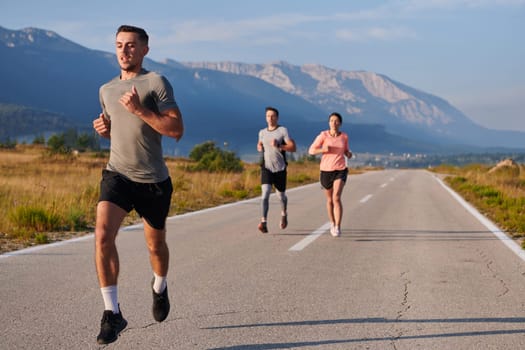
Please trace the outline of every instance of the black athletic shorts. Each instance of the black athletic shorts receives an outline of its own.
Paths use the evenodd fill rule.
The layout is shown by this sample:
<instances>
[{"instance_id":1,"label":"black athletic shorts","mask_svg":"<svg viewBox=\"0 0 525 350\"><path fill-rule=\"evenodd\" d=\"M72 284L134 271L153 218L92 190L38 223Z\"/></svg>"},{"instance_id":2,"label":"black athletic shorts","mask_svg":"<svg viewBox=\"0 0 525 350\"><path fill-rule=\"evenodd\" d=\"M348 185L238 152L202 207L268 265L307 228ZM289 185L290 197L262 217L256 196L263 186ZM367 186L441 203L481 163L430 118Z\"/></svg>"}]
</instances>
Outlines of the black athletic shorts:
<instances>
[{"instance_id":1,"label":"black athletic shorts","mask_svg":"<svg viewBox=\"0 0 525 350\"><path fill-rule=\"evenodd\" d=\"M325 189L331 189L335 180L340 179L344 182L346 183L347 180L348 170L346 167L344 170L326 171L321 171L320 174L320 180L321 186Z\"/></svg>"},{"instance_id":2,"label":"black athletic shorts","mask_svg":"<svg viewBox=\"0 0 525 350\"><path fill-rule=\"evenodd\" d=\"M141 183L135 182L125 177L118 173L104 169L102 172L102 179L100 185L100 194L99 201L108 201L113 203L120 207L129 213L133 209L154 228L160 230L165 228L165 223L170 207L173 188L170 178L158 183Z\"/></svg>"},{"instance_id":3,"label":"black athletic shorts","mask_svg":"<svg viewBox=\"0 0 525 350\"><path fill-rule=\"evenodd\" d=\"M261 184L267 184L274 185L277 191L281 192L285 192L286 189L287 171L286 169L281 171L276 172L272 172L264 167L261 167Z\"/></svg>"}]
</instances>

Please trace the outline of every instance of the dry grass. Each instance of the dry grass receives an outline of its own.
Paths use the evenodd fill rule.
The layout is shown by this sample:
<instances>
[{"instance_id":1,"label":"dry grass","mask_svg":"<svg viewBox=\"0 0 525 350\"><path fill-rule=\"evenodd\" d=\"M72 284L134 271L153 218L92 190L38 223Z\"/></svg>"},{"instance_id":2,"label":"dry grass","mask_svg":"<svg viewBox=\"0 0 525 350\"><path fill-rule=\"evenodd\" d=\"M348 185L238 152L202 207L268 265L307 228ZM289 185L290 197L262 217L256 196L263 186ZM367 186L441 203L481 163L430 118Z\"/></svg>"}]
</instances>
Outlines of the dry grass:
<instances>
[{"instance_id":1,"label":"dry grass","mask_svg":"<svg viewBox=\"0 0 525 350\"><path fill-rule=\"evenodd\" d=\"M99 193L99 184L102 170L107 162L107 155L81 154L77 156L49 156L42 147L20 146L13 150L0 150L0 253L30 245L55 241L92 232L95 220L95 209ZM260 195L260 173L258 164L245 164L245 170L241 173L224 173L190 172L185 170L190 162L186 159L166 159L171 174L174 190L170 215L193 211ZM319 167L317 163L311 162L300 163L291 161L288 170L288 188L318 181ZM126 219L124 224L136 223L139 219L133 211ZM360 172L355 169L351 172Z\"/></svg>"},{"instance_id":2,"label":"dry grass","mask_svg":"<svg viewBox=\"0 0 525 350\"><path fill-rule=\"evenodd\" d=\"M0 253L30 245L65 239L70 237L92 232L95 220L95 209L98 197L101 172L107 161L107 155L83 154L76 156L49 156L42 147L20 146L13 150L0 150ZM483 165L471 165L462 168L449 166L437 167L434 171L450 175L445 179L457 192L514 237L520 239L525 237L525 169L523 165L491 171L491 167ZM243 173L224 173L190 172L186 170L191 163L186 159L167 159L166 163L170 169L174 190L170 215L179 214L253 197L260 196L260 172L257 164L246 164ZM288 169L288 188L318 181L319 164L311 162L291 162ZM137 215L132 211L123 224L130 224L138 221ZM353 174L369 169L351 169Z\"/></svg>"},{"instance_id":3,"label":"dry grass","mask_svg":"<svg viewBox=\"0 0 525 350\"><path fill-rule=\"evenodd\" d=\"M449 174L446 180L448 184L481 212L488 217L511 236L523 242L525 235L525 165L517 165L510 167L499 167L474 164L461 168L449 166L443 166L436 169L437 172Z\"/></svg>"},{"instance_id":4,"label":"dry grass","mask_svg":"<svg viewBox=\"0 0 525 350\"><path fill-rule=\"evenodd\" d=\"M80 229L87 229L94 218L94 208L98 194L98 184L100 176L100 170L104 164L104 159L89 157L52 157L46 154L43 149L32 147L21 147L13 151L0 151L0 237L29 243L36 237L45 242L45 236L36 236L47 229L59 231L74 231Z\"/></svg>"}]
</instances>

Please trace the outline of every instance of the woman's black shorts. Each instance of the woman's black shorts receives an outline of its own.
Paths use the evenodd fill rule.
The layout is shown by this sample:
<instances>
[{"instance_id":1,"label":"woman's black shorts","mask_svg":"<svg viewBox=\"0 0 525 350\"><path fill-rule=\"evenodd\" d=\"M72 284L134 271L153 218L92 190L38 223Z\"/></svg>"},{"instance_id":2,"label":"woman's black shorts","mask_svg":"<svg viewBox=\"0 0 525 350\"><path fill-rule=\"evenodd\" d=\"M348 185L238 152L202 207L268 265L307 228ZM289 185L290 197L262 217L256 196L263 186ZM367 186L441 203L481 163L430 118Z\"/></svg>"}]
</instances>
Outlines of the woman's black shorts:
<instances>
[{"instance_id":1,"label":"woman's black shorts","mask_svg":"<svg viewBox=\"0 0 525 350\"><path fill-rule=\"evenodd\" d=\"M340 179L344 182L346 183L348 173L348 169L346 167L344 170L326 171L321 171L320 174L320 180L321 186L325 189L331 189L335 180Z\"/></svg>"}]
</instances>

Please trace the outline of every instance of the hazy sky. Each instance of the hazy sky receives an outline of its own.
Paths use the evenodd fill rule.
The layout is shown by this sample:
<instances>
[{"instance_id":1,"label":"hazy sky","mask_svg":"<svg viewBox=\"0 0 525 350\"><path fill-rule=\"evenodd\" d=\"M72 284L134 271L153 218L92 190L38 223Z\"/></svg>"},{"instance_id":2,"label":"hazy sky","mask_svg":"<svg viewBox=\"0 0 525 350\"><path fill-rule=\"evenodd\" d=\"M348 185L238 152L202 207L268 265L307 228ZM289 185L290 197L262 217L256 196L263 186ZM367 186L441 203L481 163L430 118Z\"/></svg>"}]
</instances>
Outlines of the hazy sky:
<instances>
[{"instance_id":1,"label":"hazy sky","mask_svg":"<svg viewBox=\"0 0 525 350\"><path fill-rule=\"evenodd\" d=\"M490 128L525 130L525 0L397 0L393 1L307 0L172 0L146 1L94 0L77 2L69 0L0 0L0 26L10 29L33 27L47 29L89 48L113 52L115 31L119 24L131 24L144 27L150 35L150 58L160 61L169 58L179 61L232 61L250 63L266 63L281 60L297 65L316 63L337 69L374 71L410 86L444 98L477 123Z\"/></svg>"}]
</instances>

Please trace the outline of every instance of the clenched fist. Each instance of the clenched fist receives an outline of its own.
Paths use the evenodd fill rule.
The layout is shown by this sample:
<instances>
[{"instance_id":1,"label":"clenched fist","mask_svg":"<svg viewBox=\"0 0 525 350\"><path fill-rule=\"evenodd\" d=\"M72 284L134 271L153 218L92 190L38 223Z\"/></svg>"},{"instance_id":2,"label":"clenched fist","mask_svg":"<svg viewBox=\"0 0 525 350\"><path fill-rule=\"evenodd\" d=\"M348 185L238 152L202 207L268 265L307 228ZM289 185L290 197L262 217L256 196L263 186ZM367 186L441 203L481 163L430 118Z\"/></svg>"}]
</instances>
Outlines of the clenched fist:
<instances>
[{"instance_id":1,"label":"clenched fist","mask_svg":"<svg viewBox=\"0 0 525 350\"><path fill-rule=\"evenodd\" d=\"M103 113L100 113L98 118L93 121L93 127L97 133L101 136L105 138L110 138L110 121L106 119Z\"/></svg>"}]
</instances>

